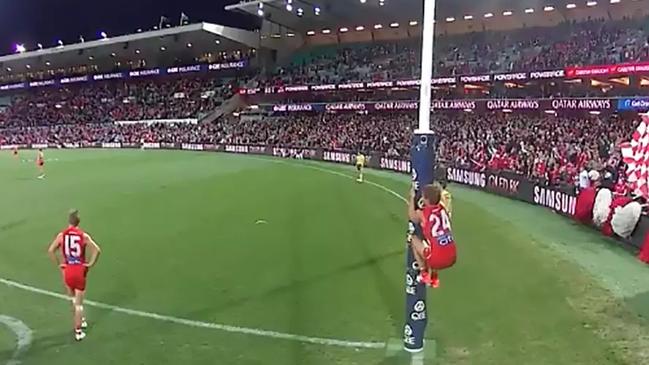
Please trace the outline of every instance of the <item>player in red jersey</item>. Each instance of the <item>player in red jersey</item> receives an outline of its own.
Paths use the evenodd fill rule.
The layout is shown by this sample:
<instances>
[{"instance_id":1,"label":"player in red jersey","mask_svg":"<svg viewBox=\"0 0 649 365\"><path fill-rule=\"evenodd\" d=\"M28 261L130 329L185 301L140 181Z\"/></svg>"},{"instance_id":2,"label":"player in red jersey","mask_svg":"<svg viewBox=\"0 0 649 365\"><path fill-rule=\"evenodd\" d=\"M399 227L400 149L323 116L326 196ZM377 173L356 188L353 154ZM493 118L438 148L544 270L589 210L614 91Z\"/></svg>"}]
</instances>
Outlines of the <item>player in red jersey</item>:
<instances>
[{"instance_id":1,"label":"player in red jersey","mask_svg":"<svg viewBox=\"0 0 649 365\"><path fill-rule=\"evenodd\" d=\"M420 275L417 279L435 288L439 287L438 271L452 267L455 263L457 255L455 242L452 233L450 219L446 209L440 204L443 190L439 183L423 186L422 195L424 205L422 210L415 210L414 199L414 189L411 193L411 198L409 204L409 217L412 222L420 225L423 232L423 239L413 234L411 244L414 255L420 268Z\"/></svg>"},{"instance_id":2,"label":"player in red jersey","mask_svg":"<svg viewBox=\"0 0 649 365\"><path fill-rule=\"evenodd\" d=\"M41 174L37 177L42 180L45 176L44 167L44 154L41 148L40 150L39 148L36 161L36 164L40 173Z\"/></svg>"},{"instance_id":3,"label":"player in red jersey","mask_svg":"<svg viewBox=\"0 0 649 365\"><path fill-rule=\"evenodd\" d=\"M101 252L100 248L92 237L79 228L80 220L78 211L74 210L70 212L68 219L69 226L60 233L56 237L49 247L48 252L51 259L55 264L63 270L63 280L73 304L74 322L74 335L76 340L80 341L84 339L86 335L84 330L87 326L84 314L83 303L86 286L86 277L88 269L95 265ZM91 248L92 254L90 261L86 262L86 249L87 245ZM56 254L57 249L61 249L62 263Z\"/></svg>"}]
</instances>

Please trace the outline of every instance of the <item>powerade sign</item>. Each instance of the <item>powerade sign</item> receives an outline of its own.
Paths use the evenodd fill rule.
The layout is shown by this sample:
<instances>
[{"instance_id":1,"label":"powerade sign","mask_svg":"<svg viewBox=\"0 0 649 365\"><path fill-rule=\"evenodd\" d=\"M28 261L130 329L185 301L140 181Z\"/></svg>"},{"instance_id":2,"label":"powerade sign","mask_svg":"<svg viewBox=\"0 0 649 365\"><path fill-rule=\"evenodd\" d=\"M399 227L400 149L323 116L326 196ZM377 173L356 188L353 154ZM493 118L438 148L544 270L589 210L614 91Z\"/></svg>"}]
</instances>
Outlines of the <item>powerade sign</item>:
<instances>
[{"instance_id":1,"label":"powerade sign","mask_svg":"<svg viewBox=\"0 0 649 365\"><path fill-rule=\"evenodd\" d=\"M646 98L626 98L618 100L617 107L618 111L649 111L649 98L645 97Z\"/></svg>"}]
</instances>

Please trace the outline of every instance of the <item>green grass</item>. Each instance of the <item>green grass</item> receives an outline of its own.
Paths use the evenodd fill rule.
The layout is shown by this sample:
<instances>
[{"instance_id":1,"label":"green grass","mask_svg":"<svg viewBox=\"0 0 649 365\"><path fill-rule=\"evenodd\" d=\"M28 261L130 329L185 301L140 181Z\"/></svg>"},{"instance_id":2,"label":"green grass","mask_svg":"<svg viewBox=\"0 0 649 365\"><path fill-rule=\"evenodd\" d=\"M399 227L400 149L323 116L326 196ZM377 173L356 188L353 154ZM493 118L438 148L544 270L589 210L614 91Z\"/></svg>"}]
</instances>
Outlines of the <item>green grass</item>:
<instances>
[{"instance_id":1,"label":"green grass","mask_svg":"<svg viewBox=\"0 0 649 365\"><path fill-rule=\"evenodd\" d=\"M37 181L34 164L15 161L7 153L0 155L0 191L2 195L0 215L0 277L51 291L62 292L59 274L46 257L45 249L56 233L65 226L65 212L72 207L81 209L83 227L101 244L105 254L90 275L88 297L102 303L181 318L315 337L384 342L401 335L403 322L405 213L403 202L380 189L316 169L303 168L311 162L280 162L269 158L189 152L79 151L48 151L47 179ZM454 186L455 199L454 230L460 247L458 267L442 274L442 288L429 294L429 337L437 343L437 364L639 364L646 360L647 324L636 314L647 298L647 270L592 232L576 227L548 211ZM86 341L75 344L71 337L69 305L65 301L0 285L0 313L20 319L35 331L34 344L21 358L23 365L103 364L402 364L403 358L385 358L386 350L342 348L193 327L88 307L92 327ZM408 177L378 172L369 174L369 179L405 195ZM13 353L13 338L5 328L0 328L0 365ZM609 274L598 271L592 260L612 261L618 266ZM353 175L351 168L317 163L318 167Z\"/></svg>"}]
</instances>

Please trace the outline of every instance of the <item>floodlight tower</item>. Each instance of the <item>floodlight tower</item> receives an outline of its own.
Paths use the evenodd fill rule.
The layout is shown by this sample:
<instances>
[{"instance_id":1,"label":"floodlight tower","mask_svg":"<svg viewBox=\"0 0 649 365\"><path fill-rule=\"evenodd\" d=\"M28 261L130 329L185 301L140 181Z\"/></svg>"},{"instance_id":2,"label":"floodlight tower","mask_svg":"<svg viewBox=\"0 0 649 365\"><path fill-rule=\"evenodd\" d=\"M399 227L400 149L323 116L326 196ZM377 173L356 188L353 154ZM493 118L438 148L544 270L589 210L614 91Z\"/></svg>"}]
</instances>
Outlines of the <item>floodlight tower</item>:
<instances>
[{"instance_id":1,"label":"floodlight tower","mask_svg":"<svg viewBox=\"0 0 649 365\"><path fill-rule=\"evenodd\" d=\"M411 149L411 163L412 179L416 192L416 202L421 198L420 187L433 182L436 167L437 137L430 127L431 99L431 81L433 69L433 60L436 0L424 0L421 75L420 95L418 127L414 132ZM406 319L404 329L404 349L409 352L421 352L424 348L424 340L427 323L426 286L417 282L418 266L409 245L407 251L406 284ZM409 221L409 233L418 235L423 238L421 227Z\"/></svg>"}]
</instances>

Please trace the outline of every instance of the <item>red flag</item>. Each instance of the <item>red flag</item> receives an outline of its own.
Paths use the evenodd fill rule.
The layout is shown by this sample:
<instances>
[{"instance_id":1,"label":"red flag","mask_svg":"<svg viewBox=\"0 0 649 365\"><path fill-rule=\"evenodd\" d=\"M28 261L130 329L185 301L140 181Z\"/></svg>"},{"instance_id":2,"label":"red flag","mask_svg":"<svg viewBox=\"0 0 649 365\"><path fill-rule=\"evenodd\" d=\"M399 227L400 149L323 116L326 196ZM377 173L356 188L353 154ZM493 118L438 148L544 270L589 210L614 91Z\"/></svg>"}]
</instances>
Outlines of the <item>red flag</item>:
<instances>
[{"instance_id":1,"label":"red flag","mask_svg":"<svg viewBox=\"0 0 649 365\"><path fill-rule=\"evenodd\" d=\"M620 145L621 149L623 160L627 165L627 175L628 181L633 192L644 197L649 199L649 115L642 115L642 121L632 136L632 141Z\"/></svg>"}]
</instances>

